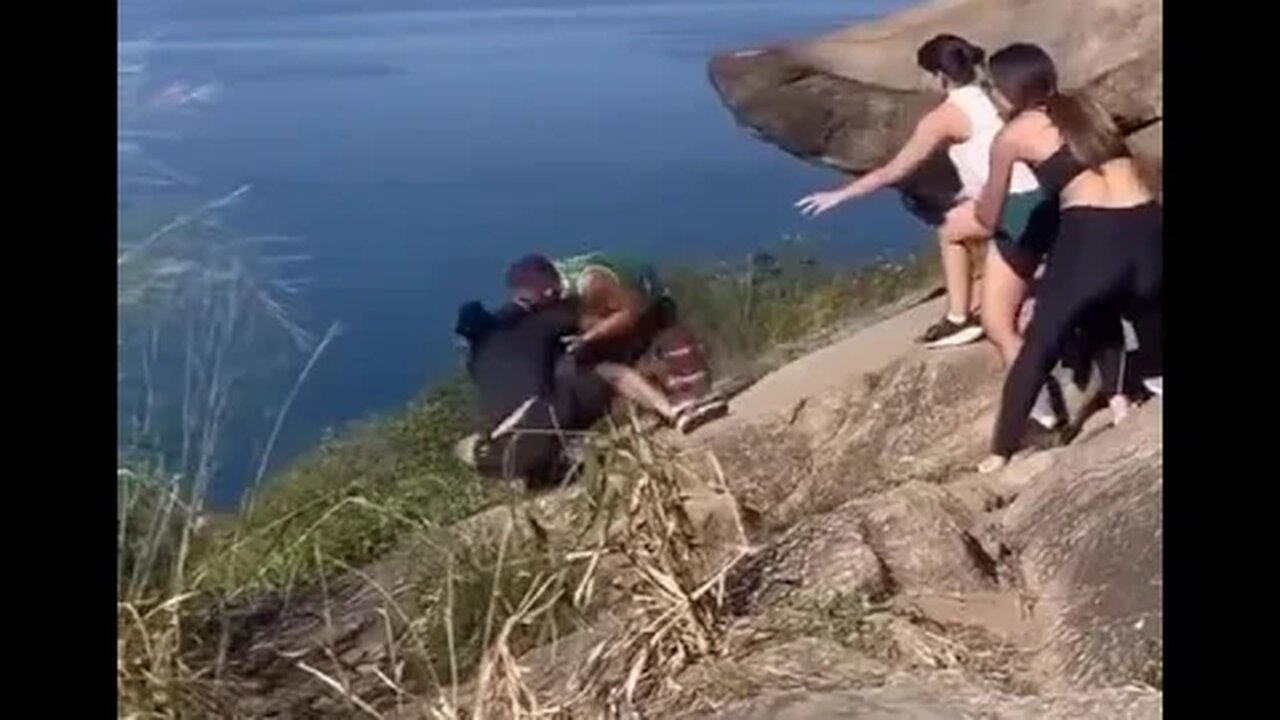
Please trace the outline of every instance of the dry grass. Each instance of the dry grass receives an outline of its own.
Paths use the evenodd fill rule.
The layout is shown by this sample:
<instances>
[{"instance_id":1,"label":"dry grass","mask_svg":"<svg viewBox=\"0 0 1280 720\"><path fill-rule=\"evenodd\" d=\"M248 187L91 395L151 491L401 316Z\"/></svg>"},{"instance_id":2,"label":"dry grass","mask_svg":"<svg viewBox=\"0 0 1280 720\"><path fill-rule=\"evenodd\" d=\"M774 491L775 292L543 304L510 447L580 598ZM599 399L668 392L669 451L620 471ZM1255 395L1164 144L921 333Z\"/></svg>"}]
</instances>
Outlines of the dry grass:
<instances>
[{"instance_id":1,"label":"dry grass","mask_svg":"<svg viewBox=\"0 0 1280 720\"><path fill-rule=\"evenodd\" d=\"M418 580L428 585L408 594L369 575L316 556L316 564L341 570L345 579L322 577L318 590L323 641L309 649L280 645L275 657L298 686L311 682L311 693L334 717L505 719L612 717L633 713L677 690L671 681L690 664L719 653L725 628L721 611L724 575L747 551L739 517L728 518L737 535L728 542L711 546L687 508L692 496L726 492L713 459L700 468L632 427L596 439L572 522L544 531L555 535L535 544L514 520L504 525L495 546L475 547L439 528L419 525L411 531L437 548L440 574ZM236 659L194 649L191 604L210 606L211 598L188 595L157 603L121 603L119 673L122 717L228 716L244 679L236 674ZM374 660L352 661L341 630L350 620L344 583L353 578L375 592L379 602L363 608L382 645L368 654ZM533 648L549 645L586 627L594 617L610 630L569 668L527 667L522 659ZM548 670L563 670L564 682L548 682ZM520 502L511 508L512 516L531 512ZM288 637L289 629L277 627L270 634ZM483 606L482 622L468 617ZM607 603L608 617L598 614Z\"/></svg>"},{"instance_id":2,"label":"dry grass","mask_svg":"<svg viewBox=\"0 0 1280 720\"><path fill-rule=\"evenodd\" d=\"M283 640L299 640L283 628L272 671L299 687L308 682L331 701L326 712L343 717L522 718L609 716L633 712L671 693L680 670L723 649L723 576L746 552L746 535L734 514L735 539L711 548L687 505L696 492L728 493L716 463L696 467L647 436L633 416L598 441L587 461L582 499L567 527L545 528L523 498L510 500L512 519L497 539L470 540L438 524L473 511L481 503L438 461L435 444L452 417L431 404L393 428L390 453L384 432L354 452L320 456L283 489L248 496L240 520L214 532L200 530L200 518L229 426L262 354L310 352L269 427L253 483L265 480L272 448L299 389L338 330L334 327L318 341L291 318L287 302L306 280L281 273L303 256L267 252L289 238L243 238L230 233L217 220L218 213L248 192L241 188L118 243L119 395L121 399L117 620L118 715L131 718L228 717L240 712L254 665L241 663L237 611L268 599L286 607L309 592L318 597L322 642L296 656ZM732 272L707 283L709 295L688 304L724 314L701 322L711 335L723 323L753 330L722 345L721 353L751 353L903 286L913 271L891 266L844 279L753 262L745 279ZM614 613L608 635L594 644L565 682L551 688L520 660L529 651L581 630L607 605ZM361 568L396 542L417 542L431 553L418 559L412 592ZM367 651L375 660L350 662L344 626L355 621L374 628L382 646ZM377 597L375 605L358 605L352 583ZM515 535L517 514L529 532Z\"/></svg>"},{"instance_id":3,"label":"dry grass","mask_svg":"<svg viewBox=\"0 0 1280 720\"><path fill-rule=\"evenodd\" d=\"M122 577L139 576L119 592L118 679L121 717L229 716L231 706L244 706L244 682L254 680L252 663L237 663L231 608L259 602L263 593L289 604L319 582L325 641L310 649L281 642L271 672L274 679L325 697L325 711L335 716L475 718L613 717L634 714L679 695L675 680L686 667L724 652L724 575L748 552L742 520L731 502L733 538L708 547L706 532L688 510L697 493L727 496L728 490L715 459L695 463L650 438L633 415L596 440L587 458L579 503L565 527L546 528L524 498L510 500L512 519L498 539L470 540L382 496L336 489L306 497L255 525L234 524L224 536L196 533L195 527L230 392L217 376L205 381L216 402L184 410L201 431L193 434L190 481L153 481L146 492L125 492L120 550ZM432 550L418 559L412 592L351 567L364 562L330 539L367 527ZM582 631L608 606L608 634L595 641L563 682L547 683L542 669L521 664L528 651ZM239 340L234 334L216 334L236 325L234 317L271 310L244 283L222 287L240 299L206 321L221 347ZM375 615L381 646L353 664L341 628L363 611ZM330 593L326 582L353 578L381 599L375 609L348 607L350 588ZM142 250L121 251L128 267L170 246L151 240ZM321 340L290 394L290 399L333 333ZM130 304L147 295L130 292ZM281 626L280 636L296 639Z\"/></svg>"},{"instance_id":4,"label":"dry grass","mask_svg":"<svg viewBox=\"0 0 1280 720\"><path fill-rule=\"evenodd\" d=\"M601 511L578 536L583 542L565 552L562 569L534 584L487 646L470 708L454 707L452 717L528 719L554 717L617 717L631 714L673 688L671 680L688 666L719 651L725 627L721 615L724 576L748 550L740 518L732 518L738 532L734 547L710 548L686 508L693 488L727 492L713 459L706 473L694 472L682 458L637 431L634 421L626 433L615 432L597 481L596 508ZM596 590L607 581L625 601L610 608L607 632L567 674L567 681L538 688L509 642L515 629L544 621L558 602L567 601L584 613L592 606ZM708 574L704 570L709 555L729 555ZM580 573L567 570L582 563ZM607 566L610 577L600 575Z\"/></svg>"},{"instance_id":5,"label":"dry grass","mask_svg":"<svg viewBox=\"0 0 1280 720\"><path fill-rule=\"evenodd\" d=\"M631 449L638 473L628 481L624 524L609 548L625 560L632 577L627 590L628 603L619 610L620 629L592 648L575 681L596 709L611 715L631 712L671 688L672 679L688 666L719 651L724 630L721 614L725 574L748 552L747 537L734 510L738 539L729 557L705 577L698 570L706 565L704 539L687 511L688 487L705 482L665 449L642 438ZM719 492L728 492L718 474L712 476L712 487Z\"/></svg>"}]
</instances>

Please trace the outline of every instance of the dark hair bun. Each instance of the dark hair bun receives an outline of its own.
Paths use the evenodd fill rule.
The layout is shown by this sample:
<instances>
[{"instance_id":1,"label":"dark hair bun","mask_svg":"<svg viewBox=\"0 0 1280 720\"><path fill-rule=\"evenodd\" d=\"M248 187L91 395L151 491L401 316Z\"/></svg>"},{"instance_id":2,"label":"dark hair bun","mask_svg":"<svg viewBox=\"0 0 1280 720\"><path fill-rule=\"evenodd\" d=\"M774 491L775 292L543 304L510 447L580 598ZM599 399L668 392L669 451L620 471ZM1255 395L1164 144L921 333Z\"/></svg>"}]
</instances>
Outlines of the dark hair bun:
<instances>
[{"instance_id":1,"label":"dark hair bun","mask_svg":"<svg viewBox=\"0 0 1280 720\"><path fill-rule=\"evenodd\" d=\"M977 78L977 69L983 62L986 56L985 50L957 36L948 34L939 34L920 46L917 53L917 64L927 72L941 74L952 82L961 85L973 83Z\"/></svg>"}]
</instances>

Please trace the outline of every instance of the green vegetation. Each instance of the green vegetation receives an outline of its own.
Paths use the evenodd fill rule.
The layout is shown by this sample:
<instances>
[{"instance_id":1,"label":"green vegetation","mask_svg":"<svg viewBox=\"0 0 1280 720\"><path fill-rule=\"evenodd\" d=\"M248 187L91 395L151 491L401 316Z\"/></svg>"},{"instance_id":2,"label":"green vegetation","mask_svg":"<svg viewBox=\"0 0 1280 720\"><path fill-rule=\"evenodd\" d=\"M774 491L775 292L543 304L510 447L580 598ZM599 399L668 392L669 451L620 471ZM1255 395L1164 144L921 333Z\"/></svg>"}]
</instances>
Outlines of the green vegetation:
<instances>
[{"instance_id":1,"label":"green vegetation","mask_svg":"<svg viewBox=\"0 0 1280 720\"><path fill-rule=\"evenodd\" d=\"M718 376L742 374L765 353L781 345L804 340L836 328L854 316L888 303L922 286L936 275L935 255L911 256L900 261L878 260L851 270L817 262L801 242L786 242L775 252L756 251L737 264L723 264L709 270L677 268L664 272L664 278L679 307L681 318L697 332L709 351Z\"/></svg>"},{"instance_id":2,"label":"green vegetation","mask_svg":"<svg viewBox=\"0 0 1280 720\"><path fill-rule=\"evenodd\" d=\"M511 499L507 492L487 485L452 456L453 443L473 427L467 382L457 376L432 388L399 412L358 422L333 434L272 477L258 477L237 514L209 520L203 509L225 427L251 391L260 407L262 387L278 387L282 371L295 372L293 390L279 399L275 424L265 429L268 450L311 365L337 335L335 328L318 341L291 320L286 299L296 286L280 270L298 256L266 253L284 239L244 240L214 222L216 211L239 196L240 191L151 229L120 236L118 291L120 387L118 589L120 714L141 717L175 717L218 679L204 648L223 642L206 631L228 607L250 607L266 598L304 594L412 542L427 543L413 561L419 578L403 611L414 642L433 651L418 652L420 680L396 679L405 686L443 688L445 676L466 678L479 667L501 667L495 648L517 654L564 629L590 605L580 592L587 569L560 565L538 534L501 552L496 538L459 539L448 526ZM678 269L665 272L684 319L701 335L721 375L747 373L764 351L821 333L857 314L921 286L933 269L925 262L877 263L849 272L823 266L791 243L775 254L755 253L747 261L706 271ZM672 471L636 461L637 447L605 438L609 459L595 460L585 483L600 486L610 473L653 478ZM681 631L692 645L669 649L682 657L709 641L696 621ZM584 517L597 519L605 507L598 492L586 498ZM537 616L538 622L510 624L512 618Z\"/></svg>"},{"instance_id":3,"label":"green vegetation","mask_svg":"<svg viewBox=\"0 0 1280 720\"><path fill-rule=\"evenodd\" d=\"M498 496L485 488L478 476L454 457L452 446L471 426L467 385L457 378L428 391L399 413L355 423L339 434L324 441L267 482L258 493L248 498L241 515L219 526L209 546L215 557L210 570L222 591L236 594L251 584L255 590L266 591L312 581L322 568L316 566L316 554L351 567L363 565L390 550L408 525L444 526L472 514Z\"/></svg>"},{"instance_id":4,"label":"green vegetation","mask_svg":"<svg viewBox=\"0 0 1280 720\"><path fill-rule=\"evenodd\" d=\"M251 578L258 590L268 590L307 581L315 574L313 544L333 561L360 567L393 547L404 528L402 519L445 526L503 498L453 457L452 444L473 428L466 378L455 377L431 389L401 412L359 422L328 438L268 481L247 506L249 511L218 529L222 542L236 542L234 553L219 551L218 583L226 589L240 588ZM756 253L740 267L725 265L709 271L677 270L666 273L683 316L704 339L721 374L741 372L765 350L827 330L860 311L868 310L920 286L928 276L928 266L913 259L900 263L881 262L846 272L819 265L792 243L776 255ZM306 549L306 553L286 552L287 548Z\"/></svg>"}]
</instances>

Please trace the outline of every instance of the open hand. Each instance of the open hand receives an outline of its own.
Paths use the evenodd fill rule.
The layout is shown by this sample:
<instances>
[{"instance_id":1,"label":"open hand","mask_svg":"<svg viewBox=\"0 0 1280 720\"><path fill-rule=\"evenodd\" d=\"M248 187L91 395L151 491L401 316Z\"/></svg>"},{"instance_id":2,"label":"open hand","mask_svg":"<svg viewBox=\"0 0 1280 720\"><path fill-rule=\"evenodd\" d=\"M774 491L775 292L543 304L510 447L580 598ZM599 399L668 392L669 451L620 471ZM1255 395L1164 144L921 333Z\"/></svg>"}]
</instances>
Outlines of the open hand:
<instances>
[{"instance_id":1,"label":"open hand","mask_svg":"<svg viewBox=\"0 0 1280 720\"><path fill-rule=\"evenodd\" d=\"M802 214L810 217L819 215L844 201L845 197L841 191L835 190L814 193L803 198L795 203L795 207L799 208Z\"/></svg>"}]
</instances>

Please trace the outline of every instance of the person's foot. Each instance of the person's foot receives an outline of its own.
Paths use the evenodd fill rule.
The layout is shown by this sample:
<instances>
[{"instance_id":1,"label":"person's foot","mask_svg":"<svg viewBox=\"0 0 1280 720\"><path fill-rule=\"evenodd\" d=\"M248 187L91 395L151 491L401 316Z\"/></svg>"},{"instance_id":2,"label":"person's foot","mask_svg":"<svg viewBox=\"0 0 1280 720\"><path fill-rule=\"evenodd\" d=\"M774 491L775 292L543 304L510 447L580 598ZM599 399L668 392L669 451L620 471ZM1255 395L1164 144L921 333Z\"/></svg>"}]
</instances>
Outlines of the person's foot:
<instances>
[{"instance_id":1,"label":"person's foot","mask_svg":"<svg viewBox=\"0 0 1280 720\"><path fill-rule=\"evenodd\" d=\"M481 439L479 435L473 433L457 441L454 446L454 452L455 458L464 464L474 468L477 464L477 455Z\"/></svg>"},{"instance_id":2,"label":"person's foot","mask_svg":"<svg viewBox=\"0 0 1280 720\"><path fill-rule=\"evenodd\" d=\"M1155 396L1162 397L1163 381L1163 376L1156 376L1158 377L1148 378L1143 381L1144 387Z\"/></svg>"},{"instance_id":3,"label":"person's foot","mask_svg":"<svg viewBox=\"0 0 1280 720\"><path fill-rule=\"evenodd\" d=\"M918 342L929 348L953 347L975 342L983 337L984 333L982 326L975 316L970 315L962 321L957 322L946 316L929 328L918 338Z\"/></svg>"},{"instance_id":4,"label":"person's foot","mask_svg":"<svg viewBox=\"0 0 1280 720\"><path fill-rule=\"evenodd\" d=\"M1112 417L1111 421L1113 426L1121 424L1129 415L1132 405L1128 398L1122 395L1118 394L1111 397L1108 402Z\"/></svg>"},{"instance_id":5,"label":"person's foot","mask_svg":"<svg viewBox=\"0 0 1280 720\"><path fill-rule=\"evenodd\" d=\"M978 464L977 471L981 474L989 474L997 472L1003 469L1008 463L1008 458L998 455L988 455L988 457Z\"/></svg>"},{"instance_id":6,"label":"person's foot","mask_svg":"<svg viewBox=\"0 0 1280 720\"><path fill-rule=\"evenodd\" d=\"M708 401L701 402L689 401L677 407L673 420L673 424L677 430L683 434L688 434L709 422L724 416L728 413L728 403L721 399L715 399Z\"/></svg>"}]
</instances>

